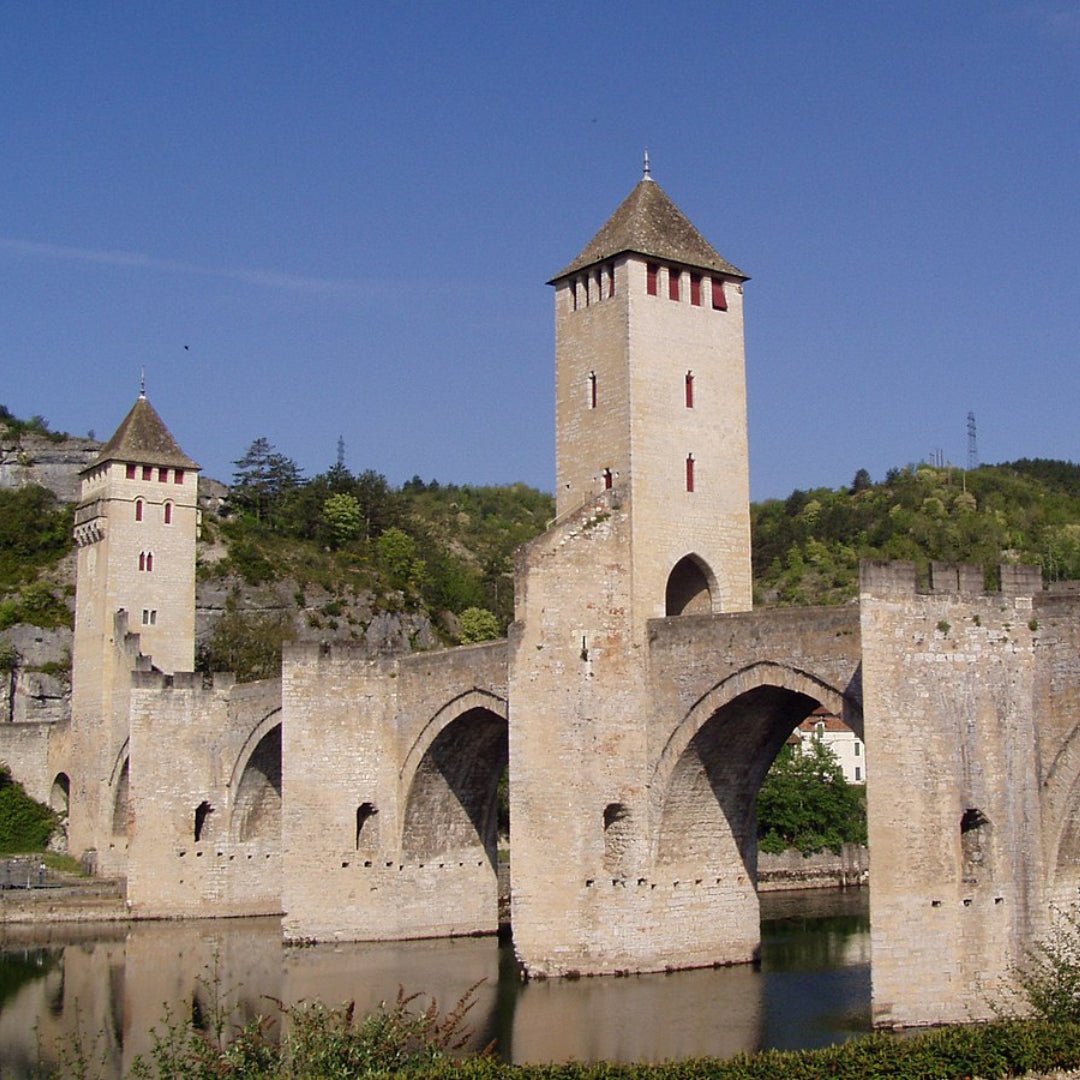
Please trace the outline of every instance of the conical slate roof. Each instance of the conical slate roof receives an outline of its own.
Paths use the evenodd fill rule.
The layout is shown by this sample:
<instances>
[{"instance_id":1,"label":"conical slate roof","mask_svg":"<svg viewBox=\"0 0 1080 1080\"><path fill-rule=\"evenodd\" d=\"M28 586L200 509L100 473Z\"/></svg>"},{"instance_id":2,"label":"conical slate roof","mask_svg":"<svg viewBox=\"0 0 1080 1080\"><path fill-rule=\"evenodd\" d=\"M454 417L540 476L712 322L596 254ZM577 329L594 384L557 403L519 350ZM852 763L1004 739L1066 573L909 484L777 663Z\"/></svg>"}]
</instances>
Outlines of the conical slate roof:
<instances>
[{"instance_id":1,"label":"conical slate roof","mask_svg":"<svg viewBox=\"0 0 1080 1080\"><path fill-rule=\"evenodd\" d=\"M631 252L686 266L719 272L745 281L748 276L721 257L656 182L646 175L636 186L575 260L551 279L549 285L586 267L626 252Z\"/></svg>"},{"instance_id":2,"label":"conical slate roof","mask_svg":"<svg viewBox=\"0 0 1080 1080\"><path fill-rule=\"evenodd\" d=\"M141 393L137 400L112 437L103 447L91 468L109 461L117 460L142 464L197 470L201 467L184 453L155 410Z\"/></svg>"}]
</instances>

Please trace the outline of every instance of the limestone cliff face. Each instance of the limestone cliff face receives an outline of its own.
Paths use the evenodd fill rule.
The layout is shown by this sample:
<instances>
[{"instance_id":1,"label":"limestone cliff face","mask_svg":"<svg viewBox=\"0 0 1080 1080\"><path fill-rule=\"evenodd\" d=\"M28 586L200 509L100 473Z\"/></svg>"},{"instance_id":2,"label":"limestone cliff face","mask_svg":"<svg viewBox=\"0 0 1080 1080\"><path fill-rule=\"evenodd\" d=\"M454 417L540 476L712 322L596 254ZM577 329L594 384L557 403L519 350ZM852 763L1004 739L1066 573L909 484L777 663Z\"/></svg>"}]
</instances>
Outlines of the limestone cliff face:
<instances>
[{"instance_id":1,"label":"limestone cliff face","mask_svg":"<svg viewBox=\"0 0 1080 1080\"><path fill-rule=\"evenodd\" d=\"M79 493L79 473L96 458L102 443L90 438L68 437L61 440L54 440L36 433L26 432L19 436L0 435L0 488L16 488L34 484L49 488L62 502L75 502Z\"/></svg>"}]
</instances>

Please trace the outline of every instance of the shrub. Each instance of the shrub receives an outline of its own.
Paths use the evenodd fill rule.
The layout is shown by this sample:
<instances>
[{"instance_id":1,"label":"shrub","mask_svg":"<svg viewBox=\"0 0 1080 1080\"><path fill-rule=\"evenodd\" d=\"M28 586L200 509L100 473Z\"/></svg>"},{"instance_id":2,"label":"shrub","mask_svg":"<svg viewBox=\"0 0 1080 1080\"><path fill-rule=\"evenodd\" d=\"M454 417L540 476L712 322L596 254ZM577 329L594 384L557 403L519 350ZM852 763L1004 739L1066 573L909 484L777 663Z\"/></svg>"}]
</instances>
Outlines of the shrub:
<instances>
[{"instance_id":1,"label":"shrub","mask_svg":"<svg viewBox=\"0 0 1080 1080\"><path fill-rule=\"evenodd\" d=\"M0 854L43 851L57 825L56 815L47 807L29 797L21 785L13 779L8 766L0 764Z\"/></svg>"}]
</instances>

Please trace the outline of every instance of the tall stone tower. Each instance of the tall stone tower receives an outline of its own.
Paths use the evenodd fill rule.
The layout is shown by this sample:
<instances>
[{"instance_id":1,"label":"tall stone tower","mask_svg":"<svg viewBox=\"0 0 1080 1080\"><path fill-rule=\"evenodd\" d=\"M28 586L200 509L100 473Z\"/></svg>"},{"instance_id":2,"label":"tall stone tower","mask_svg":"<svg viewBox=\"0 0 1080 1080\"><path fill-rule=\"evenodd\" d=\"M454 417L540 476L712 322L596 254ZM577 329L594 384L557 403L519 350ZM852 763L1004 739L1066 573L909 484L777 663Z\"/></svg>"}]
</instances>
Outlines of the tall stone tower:
<instances>
[{"instance_id":1,"label":"tall stone tower","mask_svg":"<svg viewBox=\"0 0 1080 1080\"><path fill-rule=\"evenodd\" d=\"M121 873L126 849L128 767L126 757L130 676L136 666L150 666L169 674L194 668L195 594L195 559L198 465L183 452L143 392L94 462L83 471L74 529L78 553L74 644L69 848L76 857L89 850L97 851L97 866L104 873Z\"/></svg>"},{"instance_id":2,"label":"tall stone tower","mask_svg":"<svg viewBox=\"0 0 1080 1080\"><path fill-rule=\"evenodd\" d=\"M656 885L656 842L662 808L653 789L654 769L671 719L650 712L654 683L670 673L652 670L650 621L667 616L743 611L752 607L742 297L745 275L712 248L647 173L577 258L555 276L556 332L557 519L548 531L518 551L515 580L515 621L510 632L510 813L513 824L512 907L515 947L527 970L545 974L662 968L676 959L663 940L672 898ZM749 955L757 935L757 895L742 883L718 905L698 907L701 923L683 920L686 936L722 935L725 943L704 950L720 957ZM752 928L733 945L731 926Z\"/></svg>"},{"instance_id":3,"label":"tall stone tower","mask_svg":"<svg viewBox=\"0 0 1080 1080\"><path fill-rule=\"evenodd\" d=\"M556 316L556 492L558 516L564 517L608 487L623 490L631 517L634 622L640 627L647 618L685 613L739 611L752 607L743 309L743 273L719 255L650 176L647 161L645 175L577 258L554 277Z\"/></svg>"}]
</instances>

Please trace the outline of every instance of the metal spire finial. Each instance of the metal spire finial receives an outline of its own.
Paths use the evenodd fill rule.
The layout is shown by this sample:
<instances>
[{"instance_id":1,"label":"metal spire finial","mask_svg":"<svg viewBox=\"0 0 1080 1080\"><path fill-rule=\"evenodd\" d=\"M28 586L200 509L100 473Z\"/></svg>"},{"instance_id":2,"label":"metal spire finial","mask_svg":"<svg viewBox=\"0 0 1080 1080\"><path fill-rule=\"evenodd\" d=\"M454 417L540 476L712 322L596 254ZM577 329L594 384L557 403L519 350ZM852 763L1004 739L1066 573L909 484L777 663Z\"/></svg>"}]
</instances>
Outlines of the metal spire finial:
<instances>
[{"instance_id":1,"label":"metal spire finial","mask_svg":"<svg viewBox=\"0 0 1080 1080\"><path fill-rule=\"evenodd\" d=\"M643 178L645 180L651 180L651 168L648 148L646 147L644 151Z\"/></svg>"},{"instance_id":2,"label":"metal spire finial","mask_svg":"<svg viewBox=\"0 0 1080 1080\"><path fill-rule=\"evenodd\" d=\"M146 388L145 367L142 367L140 373L140 386L139 399L146 399Z\"/></svg>"}]
</instances>

